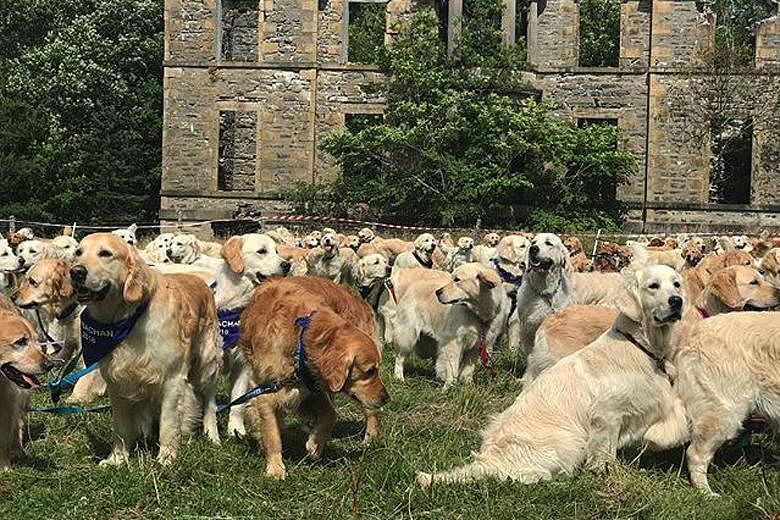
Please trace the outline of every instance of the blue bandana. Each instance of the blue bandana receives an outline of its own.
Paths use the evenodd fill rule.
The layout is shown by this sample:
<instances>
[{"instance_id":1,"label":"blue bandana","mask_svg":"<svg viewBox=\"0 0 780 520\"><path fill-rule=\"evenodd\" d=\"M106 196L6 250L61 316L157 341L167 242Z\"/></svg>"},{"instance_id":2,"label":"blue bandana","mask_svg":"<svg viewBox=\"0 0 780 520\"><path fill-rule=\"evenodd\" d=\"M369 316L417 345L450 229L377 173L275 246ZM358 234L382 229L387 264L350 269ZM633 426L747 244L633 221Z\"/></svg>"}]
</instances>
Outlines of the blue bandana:
<instances>
[{"instance_id":1,"label":"blue bandana","mask_svg":"<svg viewBox=\"0 0 780 520\"><path fill-rule=\"evenodd\" d=\"M495 258L490 261L493 263L495 269L499 275L502 281L518 286L522 285L522 275L518 276L513 274L506 270L501 267L499 261Z\"/></svg>"},{"instance_id":2,"label":"blue bandana","mask_svg":"<svg viewBox=\"0 0 780 520\"><path fill-rule=\"evenodd\" d=\"M140 305L132 315L122 320L112 323L99 322L90 316L89 312L85 309L81 315L81 324L80 333L84 362L87 367L97 363L110 353L128 337L136 323L148 307L148 300Z\"/></svg>"},{"instance_id":3,"label":"blue bandana","mask_svg":"<svg viewBox=\"0 0 780 520\"><path fill-rule=\"evenodd\" d=\"M236 345L239 339L240 327L240 316L244 309L238 309L236 310L221 310L217 312L219 325L219 333L223 340L223 349L227 350Z\"/></svg>"}]
</instances>

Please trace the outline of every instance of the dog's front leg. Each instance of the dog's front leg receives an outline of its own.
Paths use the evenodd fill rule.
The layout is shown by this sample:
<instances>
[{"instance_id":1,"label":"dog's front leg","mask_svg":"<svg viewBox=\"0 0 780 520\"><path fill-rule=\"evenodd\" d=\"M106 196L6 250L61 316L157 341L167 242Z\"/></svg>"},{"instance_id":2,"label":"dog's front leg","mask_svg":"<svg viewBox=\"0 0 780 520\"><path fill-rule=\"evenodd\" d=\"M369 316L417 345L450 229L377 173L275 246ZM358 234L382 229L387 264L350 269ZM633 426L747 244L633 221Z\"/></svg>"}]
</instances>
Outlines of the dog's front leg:
<instances>
[{"instance_id":1,"label":"dog's front leg","mask_svg":"<svg viewBox=\"0 0 780 520\"><path fill-rule=\"evenodd\" d=\"M364 444L368 444L378 433L379 416L380 410L375 409L364 408L365 426L365 432L363 442Z\"/></svg>"},{"instance_id":2,"label":"dog's front leg","mask_svg":"<svg viewBox=\"0 0 780 520\"><path fill-rule=\"evenodd\" d=\"M459 373L462 352L461 350L459 338L455 338L450 340L438 349L435 365L435 369L437 377L444 382L444 389L449 388L456 380Z\"/></svg>"},{"instance_id":3,"label":"dog's front leg","mask_svg":"<svg viewBox=\"0 0 780 520\"><path fill-rule=\"evenodd\" d=\"M175 458L181 438L181 426L193 420L184 408L191 407L191 403L183 403L184 393L188 384L184 376L179 375L164 384L163 389L160 413L159 442L160 449L157 459L160 464L168 464Z\"/></svg>"},{"instance_id":4,"label":"dog's front leg","mask_svg":"<svg viewBox=\"0 0 780 520\"><path fill-rule=\"evenodd\" d=\"M471 348L463 352L460 365L459 378L462 381L468 383L473 383L473 374L474 374L477 362L477 358L479 355L478 349Z\"/></svg>"},{"instance_id":5,"label":"dog's front leg","mask_svg":"<svg viewBox=\"0 0 780 520\"><path fill-rule=\"evenodd\" d=\"M616 460L620 432L621 420L620 416L604 416L594 417L591 421L585 454L585 468L591 471L602 472L606 470L609 464Z\"/></svg>"},{"instance_id":6,"label":"dog's front leg","mask_svg":"<svg viewBox=\"0 0 780 520\"><path fill-rule=\"evenodd\" d=\"M249 368L242 355L234 353L230 369L230 378L231 400L236 399L242 395L249 389L251 373ZM246 432L244 419L245 405L240 405L232 407L229 414L228 427L228 435L239 437L243 436Z\"/></svg>"},{"instance_id":7,"label":"dog's front leg","mask_svg":"<svg viewBox=\"0 0 780 520\"><path fill-rule=\"evenodd\" d=\"M140 432L140 428L137 422L137 412L134 408L134 402L112 396L110 400L112 409L112 419L114 430L114 443L112 451L110 455L99 463L100 466L114 466L123 464L128 462L129 458L129 450L134 447L138 439Z\"/></svg>"},{"instance_id":8,"label":"dog's front leg","mask_svg":"<svg viewBox=\"0 0 780 520\"><path fill-rule=\"evenodd\" d=\"M266 462L266 475L282 481L286 476L286 471L282 456L282 444L280 427L282 422L282 412L277 407L276 396L260 396L249 403L247 409L249 418L252 422L254 433L262 444L265 452Z\"/></svg>"}]
</instances>

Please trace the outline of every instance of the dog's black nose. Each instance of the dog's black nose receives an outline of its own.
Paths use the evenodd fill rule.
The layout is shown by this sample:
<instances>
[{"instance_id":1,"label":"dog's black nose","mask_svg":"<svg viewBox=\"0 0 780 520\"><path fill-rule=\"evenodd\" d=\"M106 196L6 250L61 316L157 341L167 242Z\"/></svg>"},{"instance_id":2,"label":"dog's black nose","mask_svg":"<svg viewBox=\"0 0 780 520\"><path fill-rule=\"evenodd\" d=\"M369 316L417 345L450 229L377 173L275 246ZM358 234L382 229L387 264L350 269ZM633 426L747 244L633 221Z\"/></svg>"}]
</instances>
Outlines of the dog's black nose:
<instances>
[{"instance_id":1,"label":"dog's black nose","mask_svg":"<svg viewBox=\"0 0 780 520\"><path fill-rule=\"evenodd\" d=\"M80 265L74 265L70 270L70 275L72 283L77 287L83 285L86 280L87 274L87 270L84 266Z\"/></svg>"},{"instance_id":2,"label":"dog's black nose","mask_svg":"<svg viewBox=\"0 0 780 520\"><path fill-rule=\"evenodd\" d=\"M539 250L539 249L538 245L533 245L529 248L529 252L532 254L538 254Z\"/></svg>"},{"instance_id":3,"label":"dog's black nose","mask_svg":"<svg viewBox=\"0 0 780 520\"><path fill-rule=\"evenodd\" d=\"M172 249L168 248L167 250L166 248L166 255L168 256L172 256Z\"/></svg>"},{"instance_id":4,"label":"dog's black nose","mask_svg":"<svg viewBox=\"0 0 780 520\"><path fill-rule=\"evenodd\" d=\"M286 261L282 261L282 263L280 265L281 269L284 274L288 274L291 268L291 266L290 262Z\"/></svg>"},{"instance_id":5,"label":"dog's black nose","mask_svg":"<svg viewBox=\"0 0 780 520\"><path fill-rule=\"evenodd\" d=\"M669 304L672 309L674 309L678 310L682 308L683 304L683 299L679 296L674 295L676 296L671 296L668 301Z\"/></svg>"},{"instance_id":6,"label":"dog's black nose","mask_svg":"<svg viewBox=\"0 0 780 520\"><path fill-rule=\"evenodd\" d=\"M443 288L440 288L436 290L435 293L438 299L439 298L440 298L443 293Z\"/></svg>"},{"instance_id":7,"label":"dog's black nose","mask_svg":"<svg viewBox=\"0 0 780 520\"><path fill-rule=\"evenodd\" d=\"M387 265L385 269L385 272L386 276L390 276L392 273L392 266L388 265Z\"/></svg>"},{"instance_id":8,"label":"dog's black nose","mask_svg":"<svg viewBox=\"0 0 780 520\"><path fill-rule=\"evenodd\" d=\"M18 257L17 260L17 264L18 262L19 266L23 266L25 262L25 261L22 257Z\"/></svg>"}]
</instances>

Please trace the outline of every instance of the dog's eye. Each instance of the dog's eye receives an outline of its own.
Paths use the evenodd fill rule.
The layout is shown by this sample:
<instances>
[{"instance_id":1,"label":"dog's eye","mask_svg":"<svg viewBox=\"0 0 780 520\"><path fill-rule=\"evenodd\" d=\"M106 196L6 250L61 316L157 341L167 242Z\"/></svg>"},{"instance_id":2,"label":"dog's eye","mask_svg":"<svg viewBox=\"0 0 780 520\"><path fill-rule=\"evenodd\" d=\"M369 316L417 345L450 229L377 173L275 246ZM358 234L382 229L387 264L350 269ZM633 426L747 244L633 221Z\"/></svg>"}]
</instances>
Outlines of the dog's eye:
<instances>
[{"instance_id":1,"label":"dog's eye","mask_svg":"<svg viewBox=\"0 0 780 520\"><path fill-rule=\"evenodd\" d=\"M257 251L258 254L263 255L267 253L267 250L264 248L262 248Z\"/></svg>"},{"instance_id":2,"label":"dog's eye","mask_svg":"<svg viewBox=\"0 0 780 520\"><path fill-rule=\"evenodd\" d=\"M75 256L77 256L77 257L82 255L82 251L79 247L75 252Z\"/></svg>"},{"instance_id":3,"label":"dog's eye","mask_svg":"<svg viewBox=\"0 0 780 520\"><path fill-rule=\"evenodd\" d=\"M750 282L750 285L759 285L759 281L758 279L754 279L754 280Z\"/></svg>"},{"instance_id":4,"label":"dog's eye","mask_svg":"<svg viewBox=\"0 0 780 520\"><path fill-rule=\"evenodd\" d=\"M110 251L106 250L103 249L98 252L98 255L99 257L108 258L112 257L112 253Z\"/></svg>"},{"instance_id":5,"label":"dog's eye","mask_svg":"<svg viewBox=\"0 0 780 520\"><path fill-rule=\"evenodd\" d=\"M7 256L9 255L8 251L4 251L1 256Z\"/></svg>"},{"instance_id":6,"label":"dog's eye","mask_svg":"<svg viewBox=\"0 0 780 520\"><path fill-rule=\"evenodd\" d=\"M33 279L30 279L28 280L30 285L35 288L38 287L39 283L39 282Z\"/></svg>"},{"instance_id":7,"label":"dog's eye","mask_svg":"<svg viewBox=\"0 0 780 520\"><path fill-rule=\"evenodd\" d=\"M37 252L38 251L34 249L30 249L29 253L30 252L32 254L36 254Z\"/></svg>"},{"instance_id":8,"label":"dog's eye","mask_svg":"<svg viewBox=\"0 0 780 520\"><path fill-rule=\"evenodd\" d=\"M372 264L374 265L378 265L379 263L379 261L378 260L374 260L376 261Z\"/></svg>"},{"instance_id":9,"label":"dog's eye","mask_svg":"<svg viewBox=\"0 0 780 520\"><path fill-rule=\"evenodd\" d=\"M675 288L680 288L681 286L680 282L675 281L673 285L674 285Z\"/></svg>"},{"instance_id":10,"label":"dog's eye","mask_svg":"<svg viewBox=\"0 0 780 520\"><path fill-rule=\"evenodd\" d=\"M461 281L460 280L459 277L454 277L453 280L453 282L457 283Z\"/></svg>"},{"instance_id":11,"label":"dog's eye","mask_svg":"<svg viewBox=\"0 0 780 520\"><path fill-rule=\"evenodd\" d=\"M366 376L371 377L373 377L377 372L377 371L376 367L373 367L364 372Z\"/></svg>"},{"instance_id":12,"label":"dog's eye","mask_svg":"<svg viewBox=\"0 0 780 520\"><path fill-rule=\"evenodd\" d=\"M14 346L18 348L22 348L27 346L28 342L28 338L26 337L21 337L14 342Z\"/></svg>"},{"instance_id":13,"label":"dog's eye","mask_svg":"<svg viewBox=\"0 0 780 520\"><path fill-rule=\"evenodd\" d=\"M656 282L649 284L648 288L652 290L656 290L660 288L660 284Z\"/></svg>"},{"instance_id":14,"label":"dog's eye","mask_svg":"<svg viewBox=\"0 0 780 520\"><path fill-rule=\"evenodd\" d=\"M552 246L552 243L550 241L547 241L546 240L545 245L550 246Z\"/></svg>"}]
</instances>

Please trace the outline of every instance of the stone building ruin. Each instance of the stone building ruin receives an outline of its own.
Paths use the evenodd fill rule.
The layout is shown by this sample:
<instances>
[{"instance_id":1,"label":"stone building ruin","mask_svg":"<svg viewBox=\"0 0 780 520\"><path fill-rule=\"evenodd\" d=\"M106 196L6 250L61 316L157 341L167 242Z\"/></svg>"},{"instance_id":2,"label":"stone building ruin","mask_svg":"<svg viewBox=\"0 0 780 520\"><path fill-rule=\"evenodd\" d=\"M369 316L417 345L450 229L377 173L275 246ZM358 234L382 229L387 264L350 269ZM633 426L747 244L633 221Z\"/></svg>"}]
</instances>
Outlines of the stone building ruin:
<instances>
[{"instance_id":1,"label":"stone building ruin","mask_svg":"<svg viewBox=\"0 0 780 520\"><path fill-rule=\"evenodd\" d=\"M354 117L383 114L383 99L369 86L384 79L374 65L350 62L348 35L350 6L368 4L385 12L384 42L390 41L398 19L414 7L408 0L165 0L164 111L161 219L165 222L230 218L239 210L253 209L274 213L286 211L280 196L292 180L315 180L334 175L334 163L318 146L322 138ZM618 188L618 197L630 207L628 228L648 230L695 230L780 229L780 113L765 110L743 115L752 119L746 146L736 152L737 161L746 161L744 200L713 202L710 189L711 157L708 145L695 144L686 138L691 114L701 100L678 97L688 83L698 81L689 73L703 52L713 45L715 20L700 2L685 0L623 0L620 5L620 58L614 67L584 67L579 65L579 2L575 0L535 0L521 12L511 0L504 11L502 26L507 42L525 36L532 71L527 75L544 100L557 103L559 116L579 121L600 121L620 127L621 147L636 154L638 167L631 180ZM780 86L780 22L777 15L758 24L752 78L758 92L777 92ZM450 47L465 0L451 0L446 4L448 43Z\"/></svg>"}]
</instances>

